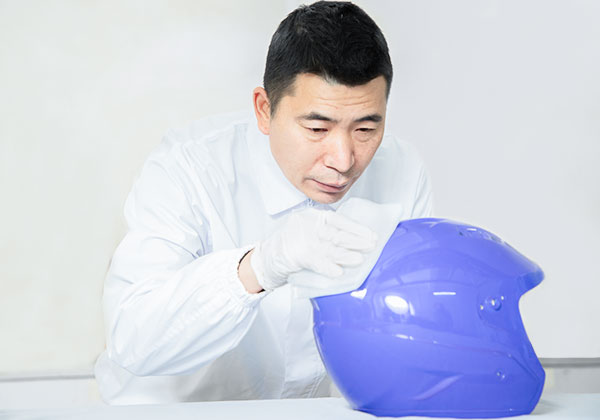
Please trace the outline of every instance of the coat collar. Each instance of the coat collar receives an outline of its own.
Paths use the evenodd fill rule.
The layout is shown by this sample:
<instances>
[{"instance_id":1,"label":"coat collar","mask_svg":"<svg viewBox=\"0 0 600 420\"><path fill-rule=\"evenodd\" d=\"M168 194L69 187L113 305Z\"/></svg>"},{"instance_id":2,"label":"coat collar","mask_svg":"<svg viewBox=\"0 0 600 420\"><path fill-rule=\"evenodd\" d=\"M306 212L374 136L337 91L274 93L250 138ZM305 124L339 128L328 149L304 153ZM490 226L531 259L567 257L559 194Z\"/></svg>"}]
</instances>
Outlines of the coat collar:
<instances>
[{"instance_id":1,"label":"coat collar","mask_svg":"<svg viewBox=\"0 0 600 420\"><path fill-rule=\"evenodd\" d=\"M248 124L246 132L246 138L251 161L254 169L258 187L263 202L269 215L273 215L297 206L309 199L306 195L295 187L286 177L272 154L269 141L269 136L263 134L258 128L255 118L252 117L248 119ZM316 203L316 207L336 209L348 198L350 191L348 191L341 200L328 205Z\"/></svg>"}]
</instances>

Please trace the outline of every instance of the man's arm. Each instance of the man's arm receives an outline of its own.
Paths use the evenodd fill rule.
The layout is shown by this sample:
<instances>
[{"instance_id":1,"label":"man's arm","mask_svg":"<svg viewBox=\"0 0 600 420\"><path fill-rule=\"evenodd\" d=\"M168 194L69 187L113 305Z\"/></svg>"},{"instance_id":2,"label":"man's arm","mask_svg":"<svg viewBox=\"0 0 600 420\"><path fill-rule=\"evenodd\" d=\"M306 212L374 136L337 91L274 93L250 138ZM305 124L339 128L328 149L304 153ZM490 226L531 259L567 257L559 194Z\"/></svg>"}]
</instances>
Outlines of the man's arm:
<instances>
[{"instance_id":1,"label":"man's arm","mask_svg":"<svg viewBox=\"0 0 600 420\"><path fill-rule=\"evenodd\" d=\"M258 293L264 290L262 288L259 284L250 263L250 259L255 249L253 249L246 254L245 254L241 261L239 266L238 273L240 279L246 290L250 293Z\"/></svg>"},{"instance_id":2,"label":"man's arm","mask_svg":"<svg viewBox=\"0 0 600 420\"><path fill-rule=\"evenodd\" d=\"M238 275L237 270L243 255L254 246L250 245L235 249L212 251L208 244L210 229L207 220L199 220L197 212L193 214L187 195L176 180L180 179L163 161L148 159L126 202L125 214L129 229L114 253L106 279L103 299L108 357L137 376L187 374L212 361L236 346L249 329L256 315L258 301L268 293L248 293ZM246 264L242 264L242 278L250 278L249 289L256 291Z\"/></svg>"}]
</instances>

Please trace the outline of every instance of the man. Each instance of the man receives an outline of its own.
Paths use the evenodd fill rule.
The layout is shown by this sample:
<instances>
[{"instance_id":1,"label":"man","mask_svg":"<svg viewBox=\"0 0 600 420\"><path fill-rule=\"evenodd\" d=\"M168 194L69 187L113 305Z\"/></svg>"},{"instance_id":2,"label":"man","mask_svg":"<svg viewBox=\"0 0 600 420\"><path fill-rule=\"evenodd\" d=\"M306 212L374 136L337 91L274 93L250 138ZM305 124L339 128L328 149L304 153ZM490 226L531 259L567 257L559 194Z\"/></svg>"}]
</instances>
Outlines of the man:
<instances>
[{"instance_id":1,"label":"man","mask_svg":"<svg viewBox=\"0 0 600 420\"><path fill-rule=\"evenodd\" d=\"M309 300L292 299L287 277L304 268L324 275L334 283L347 266L361 264L363 253L372 248L376 238L368 228L334 211L349 197L359 197L379 203L401 203L405 219L432 215L432 194L425 167L412 145L383 134L387 103L392 77L392 67L385 39L376 24L359 7L347 2L318 2L295 10L283 20L274 34L268 52L263 86L253 90L254 118L235 119L225 124L195 123L182 130L171 130L146 162L127 199L124 211L129 230L115 251L105 283L104 302L107 348L96 363L96 377L103 400L111 404L163 403L193 401L330 396L331 383L318 354L312 333L312 308Z\"/></svg>"}]
</instances>

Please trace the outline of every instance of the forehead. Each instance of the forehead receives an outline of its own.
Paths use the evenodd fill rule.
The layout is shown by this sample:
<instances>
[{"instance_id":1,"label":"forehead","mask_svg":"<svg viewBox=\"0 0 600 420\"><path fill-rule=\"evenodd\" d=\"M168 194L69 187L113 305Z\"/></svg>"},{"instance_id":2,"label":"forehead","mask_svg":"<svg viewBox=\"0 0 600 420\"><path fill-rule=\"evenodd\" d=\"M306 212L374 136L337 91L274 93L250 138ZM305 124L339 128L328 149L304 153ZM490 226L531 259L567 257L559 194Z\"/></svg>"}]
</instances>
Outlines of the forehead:
<instances>
[{"instance_id":1,"label":"forehead","mask_svg":"<svg viewBox=\"0 0 600 420\"><path fill-rule=\"evenodd\" d=\"M361 110L369 109L375 111L383 112L386 105L386 82L384 77L380 76L362 85L354 86L349 86L329 81L320 76L313 74L303 73L296 76L291 92L283 97L281 101L282 105L287 106L290 112L310 112L318 110L333 112L339 112L350 109Z\"/></svg>"}]
</instances>

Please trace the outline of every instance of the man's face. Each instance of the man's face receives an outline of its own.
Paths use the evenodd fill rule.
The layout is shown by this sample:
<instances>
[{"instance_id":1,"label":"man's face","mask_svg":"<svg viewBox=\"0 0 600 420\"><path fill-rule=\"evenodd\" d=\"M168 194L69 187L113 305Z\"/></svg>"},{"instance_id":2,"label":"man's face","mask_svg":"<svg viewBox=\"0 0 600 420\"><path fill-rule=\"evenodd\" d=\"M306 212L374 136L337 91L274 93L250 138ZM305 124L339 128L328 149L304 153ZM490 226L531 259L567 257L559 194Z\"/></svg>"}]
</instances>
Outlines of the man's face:
<instances>
[{"instance_id":1,"label":"man's face","mask_svg":"<svg viewBox=\"0 0 600 420\"><path fill-rule=\"evenodd\" d=\"M279 103L275 114L268 123L268 131L272 153L286 177L297 188L314 201L328 204L340 200L367 167L381 142L384 132L386 105L386 82L384 77L380 76L363 85L352 87L339 84L330 84L320 76L304 73L296 77L292 95L285 95Z\"/></svg>"}]
</instances>

